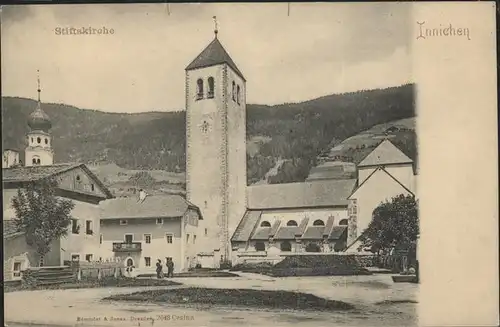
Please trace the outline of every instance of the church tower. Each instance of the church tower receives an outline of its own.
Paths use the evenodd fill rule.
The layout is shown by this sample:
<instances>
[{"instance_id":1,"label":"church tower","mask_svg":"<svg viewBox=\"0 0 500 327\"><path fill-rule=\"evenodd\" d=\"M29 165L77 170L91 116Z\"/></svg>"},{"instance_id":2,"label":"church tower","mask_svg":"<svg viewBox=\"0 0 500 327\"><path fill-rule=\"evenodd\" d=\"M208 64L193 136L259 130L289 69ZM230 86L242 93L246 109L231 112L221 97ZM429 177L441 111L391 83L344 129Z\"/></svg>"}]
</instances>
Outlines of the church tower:
<instances>
[{"instance_id":1,"label":"church tower","mask_svg":"<svg viewBox=\"0 0 500 327\"><path fill-rule=\"evenodd\" d=\"M42 110L40 96L41 91L40 86L40 80L38 77L38 99L36 108L30 115L28 121L28 126L31 128L27 135L27 141L28 145L25 150L25 166L48 165L52 165L54 160L53 161L54 152L53 154L51 135L49 132L52 126L50 119L46 113Z\"/></svg>"},{"instance_id":2,"label":"church tower","mask_svg":"<svg viewBox=\"0 0 500 327\"><path fill-rule=\"evenodd\" d=\"M246 80L218 39L216 26L214 39L186 68L186 158L186 177L187 199L200 208L203 215L198 231L198 251L213 253L215 265L222 259L230 259L230 238L246 210Z\"/></svg>"}]
</instances>

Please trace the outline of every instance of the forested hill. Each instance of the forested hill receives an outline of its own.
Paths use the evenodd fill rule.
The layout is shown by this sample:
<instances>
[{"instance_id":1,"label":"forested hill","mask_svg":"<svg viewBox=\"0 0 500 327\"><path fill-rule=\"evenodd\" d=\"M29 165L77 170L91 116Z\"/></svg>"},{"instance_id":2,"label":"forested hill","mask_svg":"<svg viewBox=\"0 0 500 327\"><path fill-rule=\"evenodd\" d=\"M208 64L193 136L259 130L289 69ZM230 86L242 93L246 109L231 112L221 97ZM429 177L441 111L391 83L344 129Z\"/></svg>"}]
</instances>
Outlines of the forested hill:
<instances>
[{"instance_id":1,"label":"forested hill","mask_svg":"<svg viewBox=\"0 0 500 327\"><path fill-rule=\"evenodd\" d=\"M248 170L249 180L259 179L272 167L277 159L291 159L297 166L294 179L300 180L302 175L314 164L319 153L333 143L339 142L375 125L399 119L415 116L414 95L414 86L410 84L397 87L326 96L305 102L272 106L247 104ZM113 162L128 169L161 169L171 171L185 171L185 112L151 112L135 114L118 114L78 108L62 104L43 104L43 108L50 117L53 123L54 148L57 162ZM35 101L22 98L2 97L2 139L4 147L24 149L25 134L28 132L27 117L35 108Z\"/></svg>"}]
</instances>

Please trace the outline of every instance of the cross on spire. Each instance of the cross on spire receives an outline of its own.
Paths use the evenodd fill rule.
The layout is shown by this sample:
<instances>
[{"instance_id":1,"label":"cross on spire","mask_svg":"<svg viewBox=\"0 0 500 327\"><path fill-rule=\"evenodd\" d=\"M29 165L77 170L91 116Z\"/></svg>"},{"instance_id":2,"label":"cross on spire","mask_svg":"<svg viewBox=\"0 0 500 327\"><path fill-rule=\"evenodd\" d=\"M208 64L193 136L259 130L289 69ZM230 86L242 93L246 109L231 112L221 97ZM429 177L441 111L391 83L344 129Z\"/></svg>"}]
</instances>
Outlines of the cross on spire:
<instances>
[{"instance_id":1,"label":"cross on spire","mask_svg":"<svg viewBox=\"0 0 500 327\"><path fill-rule=\"evenodd\" d=\"M218 27L217 20L216 16L213 16L214 24L214 30L215 38L217 38L218 31Z\"/></svg>"},{"instance_id":2,"label":"cross on spire","mask_svg":"<svg viewBox=\"0 0 500 327\"><path fill-rule=\"evenodd\" d=\"M38 89L37 87L38 97L38 102L40 102L40 92L41 94L40 81L39 70L37 70L37 81Z\"/></svg>"}]
</instances>

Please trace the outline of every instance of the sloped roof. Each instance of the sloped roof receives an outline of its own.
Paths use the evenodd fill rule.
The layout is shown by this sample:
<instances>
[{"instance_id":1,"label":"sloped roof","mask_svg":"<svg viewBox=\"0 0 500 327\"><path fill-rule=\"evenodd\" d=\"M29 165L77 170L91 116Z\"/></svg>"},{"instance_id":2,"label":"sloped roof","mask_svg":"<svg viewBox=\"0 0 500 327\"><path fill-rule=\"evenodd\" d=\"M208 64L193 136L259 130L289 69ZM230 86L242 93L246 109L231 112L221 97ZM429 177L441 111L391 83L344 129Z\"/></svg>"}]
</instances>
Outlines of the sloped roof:
<instances>
[{"instance_id":1,"label":"sloped roof","mask_svg":"<svg viewBox=\"0 0 500 327\"><path fill-rule=\"evenodd\" d=\"M331 216L330 216L327 221L327 223L323 232L324 236L328 236L328 235L332 229L334 225L334 223L335 217Z\"/></svg>"},{"instance_id":2,"label":"sloped roof","mask_svg":"<svg viewBox=\"0 0 500 327\"><path fill-rule=\"evenodd\" d=\"M247 242L255 228L257 223L259 222L262 211L257 211L247 210L242 218L231 239L232 241L239 242Z\"/></svg>"},{"instance_id":3,"label":"sloped roof","mask_svg":"<svg viewBox=\"0 0 500 327\"><path fill-rule=\"evenodd\" d=\"M268 240L270 236L271 227L258 227L258 228L253 234L251 237L252 240Z\"/></svg>"},{"instance_id":4,"label":"sloped roof","mask_svg":"<svg viewBox=\"0 0 500 327\"><path fill-rule=\"evenodd\" d=\"M285 239L289 240L291 239L295 239L297 232L297 230L300 228L297 226L284 226L280 228L274 237L274 239Z\"/></svg>"},{"instance_id":5,"label":"sloped roof","mask_svg":"<svg viewBox=\"0 0 500 327\"><path fill-rule=\"evenodd\" d=\"M109 199L113 197L111 192L93 172L83 163L60 163L62 164L57 164L41 166L18 166L10 168L2 168L2 183L11 183L32 182L55 176L76 168L80 168L85 171L106 195Z\"/></svg>"},{"instance_id":6,"label":"sloped roof","mask_svg":"<svg viewBox=\"0 0 500 327\"><path fill-rule=\"evenodd\" d=\"M216 38L186 67L186 70L192 70L226 63L230 67L245 81L246 81L243 75L225 49L217 38Z\"/></svg>"},{"instance_id":7,"label":"sloped roof","mask_svg":"<svg viewBox=\"0 0 500 327\"><path fill-rule=\"evenodd\" d=\"M381 166L381 165L413 163L413 160L407 156L391 142L388 140L384 140L370 153L358 164L358 167L375 166Z\"/></svg>"},{"instance_id":8,"label":"sloped roof","mask_svg":"<svg viewBox=\"0 0 500 327\"><path fill-rule=\"evenodd\" d=\"M34 166L28 167L22 166L18 166L10 168L6 168L2 169L2 182L22 182L37 181L41 179L53 176L72 169L80 166L83 164L68 163L63 164L57 164L45 166Z\"/></svg>"},{"instance_id":9,"label":"sloped roof","mask_svg":"<svg viewBox=\"0 0 500 327\"><path fill-rule=\"evenodd\" d=\"M137 218L158 218L167 217L171 218L182 217L189 208L199 211L198 207L191 204L182 197L178 195L168 195L153 195L147 196L143 202L139 202L137 197L129 197L117 198L104 201L100 203L101 215L101 219L114 219ZM200 220L202 217L200 213Z\"/></svg>"},{"instance_id":10,"label":"sloped roof","mask_svg":"<svg viewBox=\"0 0 500 327\"><path fill-rule=\"evenodd\" d=\"M305 232L302 236L302 239L322 239L323 237L323 233L325 229L325 226L311 226L307 228Z\"/></svg>"},{"instance_id":11,"label":"sloped roof","mask_svg":"<svg viewBox=\"0 0 500 327\"><path fill-rule=\"evenodd\" d=\"M248 204L249 209L261 210L270 209L296 208L313 207L338 206L348 206L347 198L352 192L356 184L356 179L349 179L347 180L333 180L315 181L296 183L261 185L248 186L247 190Z\"/></svg>"},{"instance_id":12,"label":"sloped roof","mask_svg":"<svg viewBox=\"0 0 500 327\"><path fill-rule=\"evenodd\" d=\"M329 239L333 240L337 240L341 238L346 231L347 230L347 226L341 225L343 226L334 226L329 236Z\"/></svg>"}]
</instances>

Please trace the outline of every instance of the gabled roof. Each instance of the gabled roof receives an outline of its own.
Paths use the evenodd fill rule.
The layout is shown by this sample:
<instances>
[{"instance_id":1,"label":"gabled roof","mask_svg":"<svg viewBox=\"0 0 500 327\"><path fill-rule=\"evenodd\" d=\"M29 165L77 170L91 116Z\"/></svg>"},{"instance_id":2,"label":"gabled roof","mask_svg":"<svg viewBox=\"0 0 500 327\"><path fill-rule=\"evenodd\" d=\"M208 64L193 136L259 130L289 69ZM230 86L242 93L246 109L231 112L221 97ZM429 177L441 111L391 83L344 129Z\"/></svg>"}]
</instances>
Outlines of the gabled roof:
<instances>
[{"instance_id":1,"label":"gabled roof","mask_svg":"<svg viewBox=\"0 0 500 327\"><path fill-rule=\"evenodd\" d=\"M347 199L351 199L354 194L360 189L370 180L372 176L379 172L387 174L388 176L398 184L405 190L410 194L413 196L415 195L413 192L400 182L386 170L382 167L379 167L373 171L352 193Z\"/></svg>"},{"instance_id":2,"label":"gabled roof","mask_svg":"<svg viewBox=\"0 0 500 327\"><path fill-rule=\"evenodd\" d=\"M2 183L19 183L39 181L43 179L53 177L76 168L80 168L85 171L100 188L105 193L108 198L112 198L113 196L109 190L91 170L83 163L60 163L62 164L57 164L41 166L18 166L10 168L2 168Z\"/></svg>"},{"instance_id":3,"label":"gabled roof","mask_svg":"<svg viewBox=\"0 0 500 327\"><path fill-rule=\"evenodd\" d=\"M356 179L350 179L346 180L329 180L281 184L259 185L250 186L247 188L248 208L257 210L274 209L310 208L317 207L347 206L347 198L351 193L356 183Z\"/></svg>"},{"instance_id":4,"label":"gabled roof","mask_svg":"<svg viewBox=\"0 0 500 327\"><path fill-rule=\"evenodd\" d=\"M230 67L245 81L246 81L243 75L225 49L217 38L215 38L190 64L186 67L186 71L191 70L212 66L220 64L226 64Z\"/></svg>"},{"instance_id":5,"label":"gabled roof","mask_svg":"<svg viewBox=\"0 0 500 327\"><path fill-rule=\"evenodd\" d=\"M105 220L109 219L146 218L174 218L183 217L188 209L193 209L198 211L200 220L203 219L199 210L199 208L186 201L182 196L176 195L151 195L146 197L144 201L140 202L137 197L129 197L117 198L104 201L100 203L101 215L101 219Z\"/></svg>"},{"instance_id":6,"label":"gabled roof","mask_svg":"<svg viewBox=\"0 0 500 327\"><path fill-rule=\"evenodd\" d=\"M410 164L414 161L407 156L391 142L389 140L385 140L381 143L359 163L357 167L377 166L395 164Z\"/></svg>"}]
</instances>

